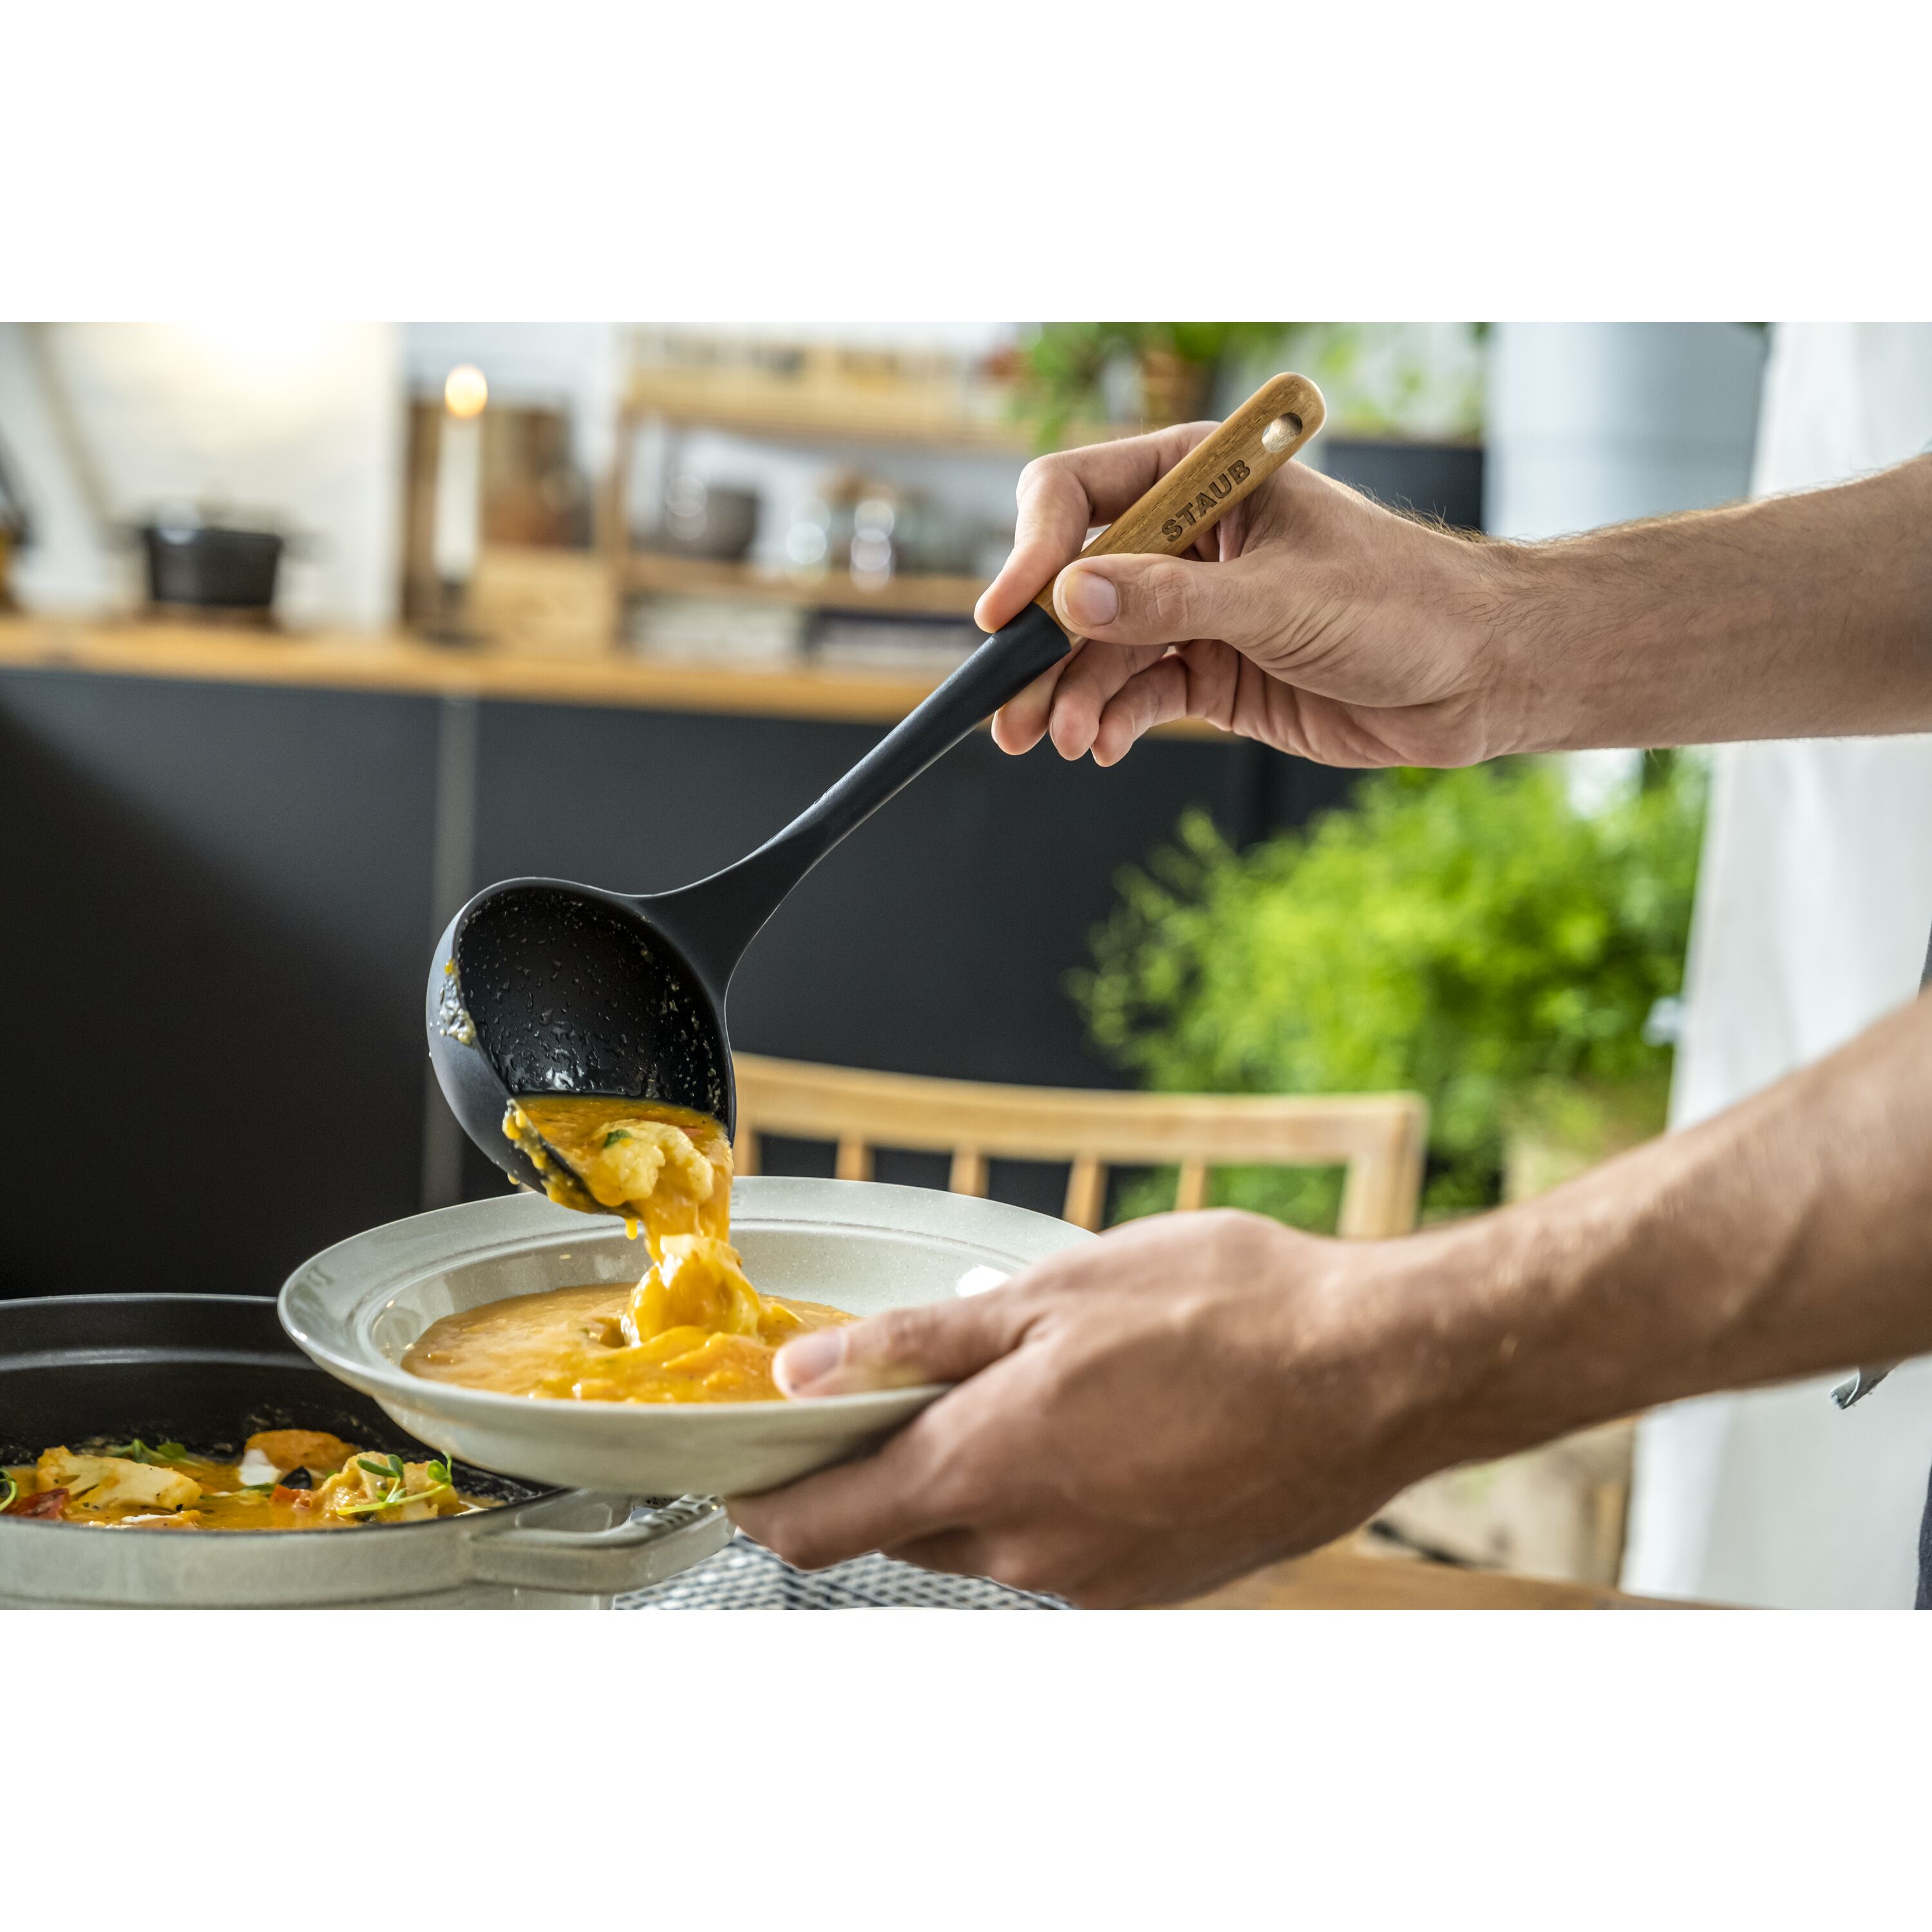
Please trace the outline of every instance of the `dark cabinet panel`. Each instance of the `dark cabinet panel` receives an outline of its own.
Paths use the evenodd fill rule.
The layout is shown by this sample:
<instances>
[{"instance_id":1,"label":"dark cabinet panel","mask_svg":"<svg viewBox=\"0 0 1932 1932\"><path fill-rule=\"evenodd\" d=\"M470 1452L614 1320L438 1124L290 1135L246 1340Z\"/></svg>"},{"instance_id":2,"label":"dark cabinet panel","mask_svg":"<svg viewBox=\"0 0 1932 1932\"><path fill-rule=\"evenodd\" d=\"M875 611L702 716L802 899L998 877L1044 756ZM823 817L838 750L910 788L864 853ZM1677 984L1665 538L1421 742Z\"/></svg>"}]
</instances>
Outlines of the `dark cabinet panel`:
<instances>
[{"instance_id":1,"label":"dark cabinet panel","mask_svg":"<svg viewBox=\"0 0 1932 1932\"><path fill-rule=\"evenodd\" d=\"M308 1253L370 1225L416 1210L421 1186L424 1080L419 1000L429 944L436 700L37 673L0 674L0 984L8 1104L0 1108L0 1293L20 1294L118 1287L269 1293ZM102 1224L112 1226L112 1280L88 1280L75 1258L81 1229L98 1258Z\"/></svg>"},{"instance_id":2,"label":"dark cabinet panel","mask_svg":"<svg viewBox=\"0 0 1932 1932\"><path fill-rule=\"evenodd\" d=\"M440 1198L500 1191L503 1180L429 1094L419 1014L429 945L456 902L496 878L547 872L635 891L688 883L743 855L809 802L880 735L869 726L18 672L0 674L0 992L10 1105L0 1108L0 1294L85 1291L76 1231L112 1220L119 1286L263 1294L316 1248ZM1118 1076L1088 1051L1063 982L1112 904L1115 874L1168 836L1184 808L1200 803L1242 842L1342 797L1348 778L1246 746L1168 739L1143 745L1112 772L1041 753L1010 760L980 734L958 748L830 856L779 912L748 955L731 997L734 1039L742 1048L854 1065L1022 1083L1112 1084ZM1059 1182L1046 1172L1006 1196L1052 1209Z\"/></svg>"},{"instance_id":3,"label":"dark cabinet panel","mask_svg":"<svg viewBox=\"0 0 1932 1932\"><path fill-rule=\"evenodd\" d=\"M1342 796L1348 778L1250 746L1168 738L1146 742L1112 770L1064 762L1048 750L1010 759L982 733L962 743L836 850L798 888L754 944L733 987L729 1018L738 1048L888 1070L1017 1082L1107 1086L1119 1076L1088 1048L1064 978L1088 959L1088 935L1114 904L1115 874L1170 835L1184 808L1205 805L1231 837L1244 842ZM482 740L476 862L478 880L523 874L559 875L628 890L660 890L696 879L740 856L782 826L877 741L876 728L815 722L501 706L485 710ZM470 1184L492 1192L502 1184L478 1156Z\"/></svg>"},{"instance_id":4,"label":"dark cabinet panel","mask_svg":"<svg viewBox=\"0 0 1932 1932\"><path fill-rule=\"evenodd\" d=\"M1392 507L1441 520L1454 528L1480 531L1485 452L1480 446L1361 440L1335 436L1322 442L1321 466L1327 473Z\"/></svg>"}]
</instances>

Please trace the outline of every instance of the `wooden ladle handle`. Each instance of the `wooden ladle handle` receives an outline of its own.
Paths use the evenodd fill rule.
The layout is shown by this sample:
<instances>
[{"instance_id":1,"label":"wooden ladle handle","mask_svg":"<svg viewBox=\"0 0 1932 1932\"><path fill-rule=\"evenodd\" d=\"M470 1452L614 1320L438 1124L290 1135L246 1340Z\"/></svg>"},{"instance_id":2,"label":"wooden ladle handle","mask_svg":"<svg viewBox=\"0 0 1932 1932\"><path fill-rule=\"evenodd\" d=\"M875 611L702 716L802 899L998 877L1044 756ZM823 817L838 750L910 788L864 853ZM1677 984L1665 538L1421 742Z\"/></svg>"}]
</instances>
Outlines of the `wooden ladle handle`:
<instances>
[{"instance_id":1,"label":"wooden ladle handle","mask_svg":"<svg viewBox=\"0 0 1932 1932\"><path fill-rule=\"evenodd\" d=\"M1326 409L1317 386L1299 374L1284 374L1271 379L1135 503L1091 540L1080 554L1083 557L1126 554L1180 555L1190 548L1225 514L1288 461L1321 428ZM1051 583L1036 601L1052 614Z\"/></svg>"}]
</instances>

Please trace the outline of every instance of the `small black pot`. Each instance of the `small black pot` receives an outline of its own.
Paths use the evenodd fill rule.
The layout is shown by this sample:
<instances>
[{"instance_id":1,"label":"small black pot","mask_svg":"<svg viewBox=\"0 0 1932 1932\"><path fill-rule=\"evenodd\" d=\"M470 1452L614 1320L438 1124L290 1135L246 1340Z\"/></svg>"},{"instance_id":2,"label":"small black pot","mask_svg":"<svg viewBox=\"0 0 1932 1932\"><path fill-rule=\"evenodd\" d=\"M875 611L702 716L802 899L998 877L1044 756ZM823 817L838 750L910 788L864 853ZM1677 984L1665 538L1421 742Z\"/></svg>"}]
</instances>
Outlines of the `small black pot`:
<instances>
[{"instance_id":1,"label":"small black pot","mask_svg":"<svg viewBox=\"0 0 1932 1932\"><path fill-rule=\"evenodd\" d=\"M149 598L154 604L267 612L273 604L278 569L286 540L277 533L194 523L146 524L140 530L146 556Z\"/></svg>"}]
</instances>

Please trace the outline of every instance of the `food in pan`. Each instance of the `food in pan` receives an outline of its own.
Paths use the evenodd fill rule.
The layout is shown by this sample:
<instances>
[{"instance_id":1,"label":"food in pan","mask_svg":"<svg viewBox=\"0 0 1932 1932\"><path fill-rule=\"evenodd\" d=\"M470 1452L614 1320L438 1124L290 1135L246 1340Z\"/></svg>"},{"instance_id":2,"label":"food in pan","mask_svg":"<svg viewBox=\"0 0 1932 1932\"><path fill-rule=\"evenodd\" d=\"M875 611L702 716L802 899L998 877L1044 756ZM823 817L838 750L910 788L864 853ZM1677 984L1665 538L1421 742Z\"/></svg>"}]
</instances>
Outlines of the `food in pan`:
<instances>
[{"instance_id":1,"label":"food in pan","mask_svg":"<svg viewBox=\"0 0 1932 1932\"><path fill-rule=\"evenodd\" d=\"M394 1454L363 1450L322 1432L283 1429L251 1435L238 1462L196 1456L175 1442L50 1448L33 1464L0 1470L0 1515L104 1527L224 1531L313 1530L424 1520L495 1507L490 1500L459 1492L447 1461L408 1462Z\"/></svg>"},{"instance_id":2,"label":"food in pan","mask_svg":"<svg viewBox=\"0 0 1932 1932\"><path fill-rule=\"evenodd\" d=\"M777 1348L799 1334L856 1318L825 1304L760 1295L728 1240L732 1150L719 1123L688 1110L626 1100L536 1096L512 1104L505 1130L531 1153L553 1201L587 1210L620 1212L644 1238L651 1264L636 1288L600 1284L510 1298L438 1320L403 1358L405 1369L428 1378L525 1396L646 1402L695 1402L780 1400L772 1369Z\"/></svg>"}]
</instances>

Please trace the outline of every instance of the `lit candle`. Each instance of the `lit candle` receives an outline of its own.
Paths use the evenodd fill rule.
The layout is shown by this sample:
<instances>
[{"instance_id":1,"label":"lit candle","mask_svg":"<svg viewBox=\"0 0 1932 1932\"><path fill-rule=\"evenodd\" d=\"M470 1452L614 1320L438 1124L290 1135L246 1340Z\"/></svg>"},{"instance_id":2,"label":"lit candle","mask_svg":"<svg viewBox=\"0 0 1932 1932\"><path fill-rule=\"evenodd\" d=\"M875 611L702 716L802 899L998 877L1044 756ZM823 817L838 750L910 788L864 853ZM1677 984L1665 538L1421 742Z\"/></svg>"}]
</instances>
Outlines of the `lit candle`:
<instances>
[{"instance_id":1,"label":"lit candle","mask_svg":"<svg viewBox=\"0 0 1932 1932\"><path fill-rule=\"evenodd\" d=\"M479 544L482 502L482 413L488 398L487 382L481 370L471 365L460 365L450 371L445 387L446 413L440 423L432 562L436 578L445 584L464 585L472 574Z\"/></svg>"}]
</instances>

